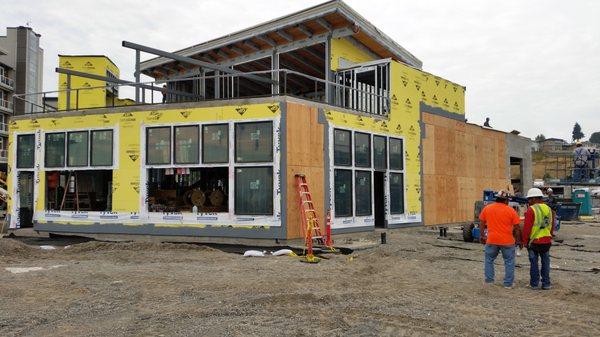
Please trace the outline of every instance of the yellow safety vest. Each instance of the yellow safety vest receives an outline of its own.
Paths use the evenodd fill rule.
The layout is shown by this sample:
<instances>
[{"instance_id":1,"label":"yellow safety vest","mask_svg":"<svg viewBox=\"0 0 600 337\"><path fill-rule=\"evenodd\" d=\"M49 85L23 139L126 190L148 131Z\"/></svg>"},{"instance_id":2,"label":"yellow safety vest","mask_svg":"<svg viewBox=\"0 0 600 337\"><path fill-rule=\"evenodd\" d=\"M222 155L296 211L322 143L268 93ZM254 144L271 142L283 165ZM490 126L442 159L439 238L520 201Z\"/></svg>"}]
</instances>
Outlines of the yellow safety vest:
<instances>
[{"instance_id":1,"label":"yellow safety vest","mask_svg":"<svg viewBox=\"0 0 600 337\"><path fill-rule=\"evenodd\" d=\"M543 237L547 237L551 236L551 230L553 225L552 212L550 207L543 203L530 206L534 213L534 221L530 236L530 243L535 240Z\"/></svg>"}]
</instances>

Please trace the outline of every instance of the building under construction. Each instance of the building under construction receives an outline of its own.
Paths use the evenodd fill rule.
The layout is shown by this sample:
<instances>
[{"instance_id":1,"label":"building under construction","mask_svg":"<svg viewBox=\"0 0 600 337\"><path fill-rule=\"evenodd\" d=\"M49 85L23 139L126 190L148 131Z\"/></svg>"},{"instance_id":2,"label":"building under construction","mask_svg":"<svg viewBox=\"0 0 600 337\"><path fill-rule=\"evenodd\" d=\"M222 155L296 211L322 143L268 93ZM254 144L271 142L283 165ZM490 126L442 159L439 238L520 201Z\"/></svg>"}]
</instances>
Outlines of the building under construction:
<instances>
[{"instance_id":1,"label":"building under construction","mask_svg":"<svg viewBox=\"0 0 600 337\"><path fill-rule=\"evenodd\" d=\"M333 234L424 224L445 224L471 220L474 204L484 188L504 188L510 181L512 158L528 161L527 154L514 153L524 138L465 123L464 86L423 71L421 61L341 1L332 1L172 53L124 41L136 59L136 83L105 74L59 66L61 77L58 108L35 104L37 98L27 94L16 98L33 107L35 114L13 118L10 127L8 190L12 197L8 204L11 229L33 225L37 231L56 233L161 235L175 237L287 240L303 237L295 175L304 174L322 225L329 211ZM135 102L119 103L118 89L125 86L135 87ZM455 193L444 206L436 201L441 193ZM151 83L140 83L141 74L155 78ZM141 62L143 52L157 57ZM92 104L85 97L102 96Z\"/></svg>"}]
</instances>

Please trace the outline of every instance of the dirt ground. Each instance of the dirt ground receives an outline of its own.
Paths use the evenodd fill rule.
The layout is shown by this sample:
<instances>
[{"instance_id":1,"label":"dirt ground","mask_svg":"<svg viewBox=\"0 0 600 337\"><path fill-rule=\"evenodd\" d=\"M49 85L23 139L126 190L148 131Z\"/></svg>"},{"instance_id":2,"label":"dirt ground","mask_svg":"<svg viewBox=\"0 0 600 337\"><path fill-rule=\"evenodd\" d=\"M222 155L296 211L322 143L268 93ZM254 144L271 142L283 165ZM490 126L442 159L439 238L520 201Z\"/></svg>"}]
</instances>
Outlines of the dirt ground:
<instances>
[{"instance_id":1,"label":"dirt ground","mask_svg":"<svg viewBox=\"0 0 600 337\"><path fill-rule=\"evenodd\" d=\"M517 259L516 282L514 290L501 287L503 268L498 260L496 285L483 285L483 249L481 244L461 242L453 231L455 239L439 239L435 231L417 228L388 232L388 244L346 255L330 255L318 264L305 264L290 256L249 258L203 246L187 244L119 243L87 242L61 247L69 241L56 241L56 250L48 251L12 239L0 238L0 336L439 336L600 336L600 223L583 224L564 224L558 236L563 241L552 248L552 291L532 290L526 287L528 280L528 261L525 253ZM10 268L42 267L31 271Z\"/></svg>"}]
</instances>

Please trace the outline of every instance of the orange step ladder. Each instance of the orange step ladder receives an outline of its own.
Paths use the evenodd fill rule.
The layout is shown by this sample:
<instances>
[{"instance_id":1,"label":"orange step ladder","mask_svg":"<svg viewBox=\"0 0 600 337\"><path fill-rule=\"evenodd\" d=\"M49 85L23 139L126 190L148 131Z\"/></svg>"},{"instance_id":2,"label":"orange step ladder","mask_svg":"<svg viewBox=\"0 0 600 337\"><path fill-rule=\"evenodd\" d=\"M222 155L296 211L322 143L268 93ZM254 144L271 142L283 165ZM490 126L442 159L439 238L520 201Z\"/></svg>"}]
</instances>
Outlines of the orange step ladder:
<instances>
[{"instance_id":1,"label":"orange step ladder","mask_svg":"<svg viewBox=\"0 0 600 337\"><path fill-rule=\"evenodd\" d=\"M327 235L323 236L312 198L305 175L301 174L296 174L295 177L298 195L300 215L302 222L302 226L304 233L306 256L305 262L314 263L319 262L318 258L314 256L313 249L314 245L327 247L333 251L331 236L330 226L329 222L326 226L326 231Z\"/></svg>"}]
</instances>

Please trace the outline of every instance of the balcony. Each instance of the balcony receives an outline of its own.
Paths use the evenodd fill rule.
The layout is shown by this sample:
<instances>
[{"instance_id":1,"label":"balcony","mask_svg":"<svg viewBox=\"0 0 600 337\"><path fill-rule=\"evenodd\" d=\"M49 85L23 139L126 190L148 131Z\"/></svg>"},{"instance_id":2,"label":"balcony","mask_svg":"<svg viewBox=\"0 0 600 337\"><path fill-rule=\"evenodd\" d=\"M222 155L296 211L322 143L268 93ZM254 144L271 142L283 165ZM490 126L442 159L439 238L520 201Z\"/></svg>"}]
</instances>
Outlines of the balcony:
<instances>
[{"instance_id":1,"label":"balcony","mask_svg":"<svg viewBox=\"0 0 600 337\"><path fill-rule=\"evenodd\" d=\"M4 123L0 123L0 135L8 135L8 124Z\"/></svg>"},{"instance_id":2,"label":"balcony","mask_svg":"<svg viewBox=\"0 0 600 337\"><path fill-rule=\"evenodd\" d=\"M2 111L13 114L13 103L9 101L1 99L0 100L0 111Z\"/></svg>"},{"instance_id":3,"label":"balcony","mask_svg":"<svg viewBox=\"0 0 600 337\"><path fill-rule=\"evenodd\" d=\"M11 79L3 75L0 75L0 87L4 87L5 89L13 91L14 89L14 81Z\"/></svg>"},{"instance_id":4,"label":"balcony","mask_svg":"<svg viewBox=\"0 0 600 337\"><path fill-rule=\"evenodd\" d=\"M0 149L0 163L7 163L8 154L8 150L4 149Z\"/></svg>"},{"instance_id":5,"label":"balcony","mask_svg":"<svg viewBox=\"0 0 600 337\"><path fill-rule=\"evenodd\" d=\"M106 86L74 89L14 96L15 100L19 100L34 113L42 113L60 111L79 110L79 98L84 96L86 90L96 90L100 89L113 90L123 86L135 87L140 99L134 105L146 105L223 100L259 97L290 96L334 106L364 114L387 117L390 111L390 97L389 84L374 91L374 86L354 75L344 74L337 77L335 82L329 81L289 69L279 69L239 73L189 77L185 78L141 83L110 84ZM66 106L59 110L49 106L35 103L47 95L65 95L67 101ZM115 107L119 106L119 100L112 96L101 106L90 107L81 102L85 109Z\"/></svg>"}]
</instances>

